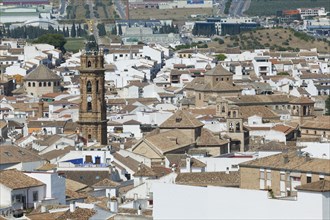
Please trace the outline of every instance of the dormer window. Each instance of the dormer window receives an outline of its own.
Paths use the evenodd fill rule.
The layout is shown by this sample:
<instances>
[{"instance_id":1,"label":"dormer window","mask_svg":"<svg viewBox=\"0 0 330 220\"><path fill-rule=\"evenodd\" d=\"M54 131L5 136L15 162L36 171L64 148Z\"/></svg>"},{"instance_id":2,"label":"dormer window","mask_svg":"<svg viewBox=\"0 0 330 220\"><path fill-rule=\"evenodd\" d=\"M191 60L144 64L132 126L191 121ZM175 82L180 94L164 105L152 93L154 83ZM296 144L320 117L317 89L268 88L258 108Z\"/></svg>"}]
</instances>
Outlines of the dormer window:
<instances>
[{"instance_id":1,"label":"dormer window","mask_svg":"<svg viewBox=\"0 0 330 220\"><path fill-rule=\"evenodd\" d=\"M178 118L180 117L176 118L176 123L180 123L182 120L182 118Z\"/></svg>"}]
</instances>

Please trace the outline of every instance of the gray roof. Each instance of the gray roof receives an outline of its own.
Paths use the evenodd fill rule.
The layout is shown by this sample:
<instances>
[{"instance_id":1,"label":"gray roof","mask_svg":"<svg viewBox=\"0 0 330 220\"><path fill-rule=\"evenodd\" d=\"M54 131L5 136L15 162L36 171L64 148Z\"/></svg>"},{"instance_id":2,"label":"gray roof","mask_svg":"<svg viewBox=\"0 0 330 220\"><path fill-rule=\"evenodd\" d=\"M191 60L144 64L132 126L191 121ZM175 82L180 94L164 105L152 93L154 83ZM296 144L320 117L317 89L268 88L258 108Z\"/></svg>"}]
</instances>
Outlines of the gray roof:
<instances>
[{"instance_id":1,"label":"gray roof","mask_svg":"<svg viewBox=\"0 0 330 220\"><path fill-rule=\"evenodd\" d=\"M42 64L37 67L37 68L32 71L27 75L24 78L25 81L33 81L46 80L50 81L61 80L61 77L54 73L47 67L44 65Z\"/></svg>"}]
</instances>

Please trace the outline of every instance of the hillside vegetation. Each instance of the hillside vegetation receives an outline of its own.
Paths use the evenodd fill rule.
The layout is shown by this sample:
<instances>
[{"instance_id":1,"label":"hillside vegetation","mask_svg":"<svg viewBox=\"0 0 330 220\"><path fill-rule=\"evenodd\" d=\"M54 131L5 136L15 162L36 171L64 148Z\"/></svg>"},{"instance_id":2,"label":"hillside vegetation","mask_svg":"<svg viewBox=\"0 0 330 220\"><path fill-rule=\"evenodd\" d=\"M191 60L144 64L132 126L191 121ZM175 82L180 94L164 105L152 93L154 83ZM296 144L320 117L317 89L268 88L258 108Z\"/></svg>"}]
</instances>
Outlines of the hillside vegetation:
<instances>
[{"instance_id":1,"label":"hillside vegetation","mask_svg":"<svg viewBox=\"0 0 330 220\"><path fill-rule=\"evenodd\" d=\"M310 8L321 7L325 7L326 11L330 11L330 5L329 0L249 0L251 1L249 9L245 12L245 14L255 16L263 16L276 15L276 12L282 10L288 10L300 8Z\"/></svg>"},{"instance_id":2,"label":"hillside vegetation","mask_svg":"<svg viewBox=\"0 0 330 220\"><path fill-rule=\"evenodd\" d=\"M228 36L224 37L223 40L219 38L215 38L213 41L208 43L208 47L214 47L218 49L223 50L228 47L239 47L243 50L270 48L272 50L278 50L282 51L286 50L295 51L299 51L299 49L306 49L317 48L319 52L323 52L324 53L329 52L330 42L320 39L316 39L301 32L297 32L293 30L289 29L279 28L274 28L272 29L260 29L252 31L241 33L240 35Z\"/></svg>"}]
</instances>

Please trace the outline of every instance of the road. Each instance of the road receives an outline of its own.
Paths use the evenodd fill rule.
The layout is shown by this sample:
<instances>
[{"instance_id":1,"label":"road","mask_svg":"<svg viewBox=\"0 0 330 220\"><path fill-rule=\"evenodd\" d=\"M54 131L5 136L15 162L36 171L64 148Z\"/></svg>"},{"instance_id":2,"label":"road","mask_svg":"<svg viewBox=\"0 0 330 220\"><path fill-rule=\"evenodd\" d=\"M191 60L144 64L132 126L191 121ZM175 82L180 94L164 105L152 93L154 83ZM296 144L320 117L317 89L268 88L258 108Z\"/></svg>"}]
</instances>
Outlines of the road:
<instances>
[{"instance_id":1,"label":"road","mask_svg":"<svg viewBox=\"0 0 330 220\"><path fill-rule=\"evenodd\" d=\"M126 7L122 2L121 0L116 0L114 1L115 3L115 9L118 14L119 15L121 19L125 19L126 18L126 14L125 7Z\"/></svg>"},{"instance_id":2,"label":"road","mask_svg":"<svg viewBox=\"0 0 330 220\"><path fill-rule=\"evenodd\" d=\"M95 17L93 7L94 5L93 0L87 0L86 3L87 4L89 5L90 16L90 20L94 21L93 22L93 33L90 33L94 35L96 42L99 46L100 42L100 39L97 27L98 21Z\"/></svg>"},{"instance_id":3,"label":"road","mask_svg":"<svg viewBox=\"0 0 330 220\"><path fill-rule=\"evenodd\" d=\"M214 0L213 5L213 10L214 16L225 16L224 12L225 6L225 4L227 0Z\"/></svg>"},{"instance_id":4,"label":"road","mask_svg":"<svg viewBox=\"0 0 330 220\"><path fill-rule=\"evenodd\" d=\"M232 17L241 17L243 16L243 12L246 10L247 6L247 0L232 0L232 2L231 6L229 10L229 15Z\"/></svg>"}]
</instances>

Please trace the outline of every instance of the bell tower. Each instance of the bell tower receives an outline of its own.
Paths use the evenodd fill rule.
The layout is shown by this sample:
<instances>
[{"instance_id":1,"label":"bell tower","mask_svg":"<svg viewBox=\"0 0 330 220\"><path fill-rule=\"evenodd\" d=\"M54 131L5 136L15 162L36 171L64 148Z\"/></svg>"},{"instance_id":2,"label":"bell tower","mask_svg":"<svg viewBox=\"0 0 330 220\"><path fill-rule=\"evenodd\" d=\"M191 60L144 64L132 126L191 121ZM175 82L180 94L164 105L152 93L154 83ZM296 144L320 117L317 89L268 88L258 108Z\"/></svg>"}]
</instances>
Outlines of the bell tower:
<instances>
[{"instance_id":1,"label":"bell tower","mask_svg":"<svg viewBox=\"0 0 330 220\"><path fill-rule=\"evenodd\" d=\"M104 84L104 62L103 51L97 52L87 52L81 55L81 65L79 70L80 72L80 84L81 102L79 112L79 119L78 123L80 126L80 131L82 136L88 140L88 142L96 141L103 145L107 145L107 130L106 107L104 95L105 91Z\"/></svg>"}]
</instances>

